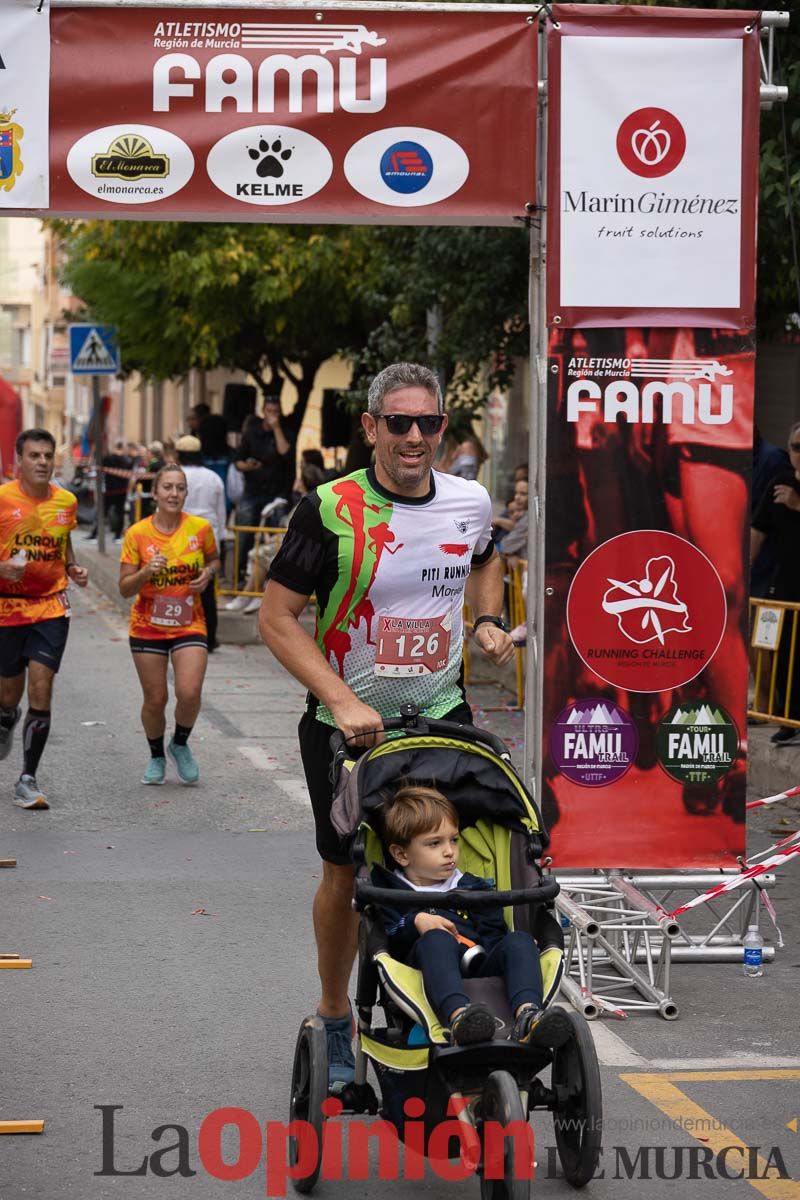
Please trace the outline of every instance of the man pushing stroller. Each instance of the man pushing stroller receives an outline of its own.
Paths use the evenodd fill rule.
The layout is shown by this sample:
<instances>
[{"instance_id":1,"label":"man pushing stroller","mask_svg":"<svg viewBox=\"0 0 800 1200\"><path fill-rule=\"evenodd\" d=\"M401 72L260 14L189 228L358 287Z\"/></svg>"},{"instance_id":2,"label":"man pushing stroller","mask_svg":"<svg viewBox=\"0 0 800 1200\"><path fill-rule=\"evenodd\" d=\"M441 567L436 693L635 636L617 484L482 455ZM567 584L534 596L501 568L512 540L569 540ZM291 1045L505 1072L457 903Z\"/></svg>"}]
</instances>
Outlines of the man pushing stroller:
<instances>
[{"instance_id":1,"label":"man pushing stroller","mask_svg":"<svg viewBox=\"0 0 800 1200\"><path fill-rule=\"evenodd\" d=\"M475 912L438 910L435 906L421 911L401 911L381 902L380 907L390 955L420 970L429 1002L457 1045L466 1045L493 1039L496 1029L496 1017L485 1004L472 1003L463 986L464 977L502 976L514 1021L512 1040L533 1046L557 1048L570 1039L572 1027L563 1009L542 1009L543 986L538 947L529 932L509 931L500 905ZM435 892L491 889L493 882L459 870L459 824L456 809L444 795L432 787L404 785L379 812L385 852L393 869L375 865L370 876L373 884L381 888Z\"/></svg>"}]
</instances>

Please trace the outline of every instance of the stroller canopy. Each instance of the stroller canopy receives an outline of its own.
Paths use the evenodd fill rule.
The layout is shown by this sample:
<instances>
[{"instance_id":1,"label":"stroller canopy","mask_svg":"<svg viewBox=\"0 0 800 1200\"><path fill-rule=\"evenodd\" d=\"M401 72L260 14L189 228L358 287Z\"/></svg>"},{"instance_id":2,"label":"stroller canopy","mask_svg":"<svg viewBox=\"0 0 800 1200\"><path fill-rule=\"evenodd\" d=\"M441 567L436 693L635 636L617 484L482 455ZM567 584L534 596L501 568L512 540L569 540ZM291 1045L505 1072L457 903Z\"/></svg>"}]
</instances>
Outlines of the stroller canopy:
<instances>
[{"instance_id":1,"label":"stroller canopy","mask_svg":"<svg viewBox=\"0 0 800 1200\"><path fill-rule=\"evenodd\" d=\"M356 761L345 760L342 764L331 814L332 823L342 839L352 839L362 819L369 821L371 814L392 796L400 784L410 783L434 786L445 794L457 810L462 828L483 819L517 830L538 834L544 843L547 839L538 810L512 766L481 742L456 737L419 734L385 741L369 750Z\"/></svg>"}]
</instances>

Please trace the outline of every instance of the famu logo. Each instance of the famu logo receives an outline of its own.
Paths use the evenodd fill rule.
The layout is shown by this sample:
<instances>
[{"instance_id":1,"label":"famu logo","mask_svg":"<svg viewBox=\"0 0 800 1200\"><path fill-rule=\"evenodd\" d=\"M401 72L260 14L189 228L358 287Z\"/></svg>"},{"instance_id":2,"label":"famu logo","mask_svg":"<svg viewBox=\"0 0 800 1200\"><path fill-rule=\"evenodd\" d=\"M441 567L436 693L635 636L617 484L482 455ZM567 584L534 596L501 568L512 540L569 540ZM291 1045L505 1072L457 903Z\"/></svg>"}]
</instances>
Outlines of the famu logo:
<instances>
[{"instance_id":1,"label":"famu logo","mask_svg":"<svg viewBox=\"0 0 800 1200\"><path fill-rule=\"evenodd\" d=\"M92 155L91 170L94 176L100 178L117 178L127 180L138 180L144 178L165 178L169 175L170 161L167 155L154 152L153 148L149 141L137 134L130 133L114 138L106 153Z\"/></svg>"},{"instance_id":2,"label":"famu logo","mask_svg":"<svg viewBox=\"0 0 800 1200\"><path fill-rule=\"evenodd\" d=\"M636 727L628 714L614 704L602 699L583 699L561 711L551 730L550 747L552 757L562 774L571 781L581 786L598 787L613 783L627 772L636 757L639 739Z\"/></svg>"},{"instance_id":3,"label":"famu logo","mask_svg":"<svg viewBox=\"0 0 800 1200\"><path fill-rule=\"evenodd\" d=\"M17 110L15 108L5 111L0 111L0 189L8 192L14 188L17 178L23 170L20 149L20 142L24 133L23 128L18 124L12 122L12 118Z\"/></svg>"},{"instance_id":4,"label":"famu logo","mask_svg":"<svg viewBox=\"0 0 800 1200\"><path fill-rule=\"evenodd\" d=\"M677 705L660 724L657 737L657 753L660 764L669 775L683 784L711 784L726 774L735 760L738 747L738 730L725 709L702 702Z\"/></svg>"}]
</instances>

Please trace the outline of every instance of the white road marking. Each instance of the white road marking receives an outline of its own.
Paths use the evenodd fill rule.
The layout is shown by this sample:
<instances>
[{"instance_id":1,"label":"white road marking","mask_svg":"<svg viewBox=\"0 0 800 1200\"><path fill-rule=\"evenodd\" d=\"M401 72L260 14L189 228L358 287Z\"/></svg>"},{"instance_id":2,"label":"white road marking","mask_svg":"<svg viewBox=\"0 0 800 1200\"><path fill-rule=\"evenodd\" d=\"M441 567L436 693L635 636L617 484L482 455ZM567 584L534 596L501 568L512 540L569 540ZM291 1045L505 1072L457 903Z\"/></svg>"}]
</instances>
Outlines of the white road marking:
<instances>
[{"instance_id":1,"label":"white road marking","mask_svg":"<svg viewBox=\"0 0 800 1200\"><path fill-rule=\"evenodd\" d=\"M680 1070L722 1070L795 1069L800 1068L800 1059L788 1057L770 1056L745 1053L738 1056L718 1058L657 1059L649 1061L648 1066L656 1069L669 1071Z\"/></svg>"},{"instance_id":2,"label":"white road marking","mask_svg":"<svg viewBox=\"0 0 800 1200\"><path fill-rule=\"evenodd\" d=\"M287 778L283 778L278 776L272 782L290 798L295 802L302 805L307 808L311 809L311 804L305 780Z\"/></svg>"},{"instance_id":3,"label":"white road marking","mask_svg":"<svg viewBox=\"0 0 800 1200\"><path fill-rule=\"evenodd\" d=\"M271 771L276 769L279 766L277 757L268 755L261 747L248 745L240 745L238 748L239 752L253 764L258 769Z\"/></svg>"},{"instance_id":4,"label":"white road marking","mask_svg":"<svg viewBox=\"0 0 800 1200\"><path fill-rule=\"evenodd\" d=\"M311 808L306 782L302 779L277 775L272 778L271 783L278 788L294 802L306 808ZM279 761L277 757L268 755L261 747L248 745L240 745L237 750L258 769L272 772L277 770L279 766Z\"/></svg>"},{"instance_id":5,"label":"white road marking","mask_svg":"<svg viewBox=\"0 0 800 1200\"><path fill-rule=\"evenodd\" d=\"M599 1062L605 1066L634 1067L644 1068L651 1065L646 1058L636 1052L619 1036L606 1026L597 1022L591 1022L590 1027L595 1043Z\"/></svg>"}]
</instances>

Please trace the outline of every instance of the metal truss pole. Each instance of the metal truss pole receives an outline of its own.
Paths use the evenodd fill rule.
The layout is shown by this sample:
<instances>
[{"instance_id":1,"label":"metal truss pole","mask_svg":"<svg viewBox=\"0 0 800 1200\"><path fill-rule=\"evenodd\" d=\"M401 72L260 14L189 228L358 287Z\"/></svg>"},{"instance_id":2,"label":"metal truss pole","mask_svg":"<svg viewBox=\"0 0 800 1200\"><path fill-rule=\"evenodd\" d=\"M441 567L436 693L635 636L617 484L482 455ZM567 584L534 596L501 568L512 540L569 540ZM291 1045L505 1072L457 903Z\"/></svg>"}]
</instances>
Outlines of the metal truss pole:
<instances>
[{"instance_id":1,"label":"metal truss pole","mask_svg":"<svg viewBox=\"0 0 800 1200\"><path fill-rule=\"evenodd\" d=\"M757 886L754 882L707 903L679 921L669 916L668 908L676 891L703 893L739 872L673 872L628 874L616 870L588 875L557 873L561 891L555 902L567 930L563 994L590 1020L608 1012L621 1017L632 1011L651 1011L670 1021L678 1018L680 1009L671 994L671 966L677 962L737 963L742 961L742 942L748 926L760 920L760 889L775 886L775 874L760 875ZM763 955L765 963L774 960L776 945L765 945Z\"/></svg>"}]
</instances>

